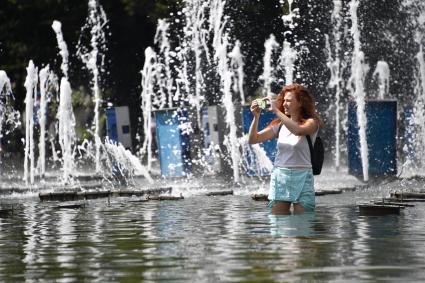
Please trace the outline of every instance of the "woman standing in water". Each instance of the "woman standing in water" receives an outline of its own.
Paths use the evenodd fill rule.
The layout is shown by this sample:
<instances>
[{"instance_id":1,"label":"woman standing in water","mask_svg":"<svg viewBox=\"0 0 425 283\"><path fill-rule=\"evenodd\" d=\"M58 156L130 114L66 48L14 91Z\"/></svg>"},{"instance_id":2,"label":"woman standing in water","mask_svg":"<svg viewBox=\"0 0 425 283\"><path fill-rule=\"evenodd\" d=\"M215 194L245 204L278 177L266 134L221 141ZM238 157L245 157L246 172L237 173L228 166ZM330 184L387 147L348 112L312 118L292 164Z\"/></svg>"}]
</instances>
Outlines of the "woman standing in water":
<instances>
[{"instance_id":1,"label":"woman standing in water","mask_svg":"<svg viewBox=\"0 0 425 283\"><path fill-rule=\"evenodd\" d=\"M270 200L269 206L274 214L289 214L292 203L294 213L301 213L307 211L314 211L315 207L315 193L313 181L313 176L310 151L306 136L310 135L313 145L319 129L324 126L320 117L316 112L313 99L310 93L304 86L297 84L291 84L283 88L276 100L271 102L271 109L277 116L266 128L258 132L258 123L261 110L258 104L258 100L253 101L250 108L254 116L249 132L248 143L254 144L277 138L277 151L271 176L270 187L268 199Z\"/></svg>"}]
</instances>

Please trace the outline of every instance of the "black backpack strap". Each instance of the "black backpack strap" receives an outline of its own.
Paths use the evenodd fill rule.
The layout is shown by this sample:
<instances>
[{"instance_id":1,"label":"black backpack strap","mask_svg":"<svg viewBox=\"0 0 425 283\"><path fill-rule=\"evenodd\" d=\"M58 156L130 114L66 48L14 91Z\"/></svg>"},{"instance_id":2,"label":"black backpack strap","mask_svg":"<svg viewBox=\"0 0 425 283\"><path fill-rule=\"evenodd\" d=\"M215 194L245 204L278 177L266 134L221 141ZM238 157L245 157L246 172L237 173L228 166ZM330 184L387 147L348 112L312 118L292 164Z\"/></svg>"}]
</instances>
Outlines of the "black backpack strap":
<instances>
[{"instance_id":1,"label":"black backpack strap","mask_svg":"<svg viewBox=\"0 0 425 283\"><path fill-rule=\"evenodd\" d=\"M313 150L314 152L313 146L310 135L306 135L306 136L308 143L310 151L311 161L312 163L313 161Z\"/></svg>"},{"instance_id":2,"label":"black backpack strap","mask_svg":"<svg viewBox=\"0 0 425 283\"><path fill-rule=\"evenodd\" d=\"M282 127L283 123L280 123L278 128L277 135L277 139L279 136L279 134Z\"/></svg>"}]
</instances>

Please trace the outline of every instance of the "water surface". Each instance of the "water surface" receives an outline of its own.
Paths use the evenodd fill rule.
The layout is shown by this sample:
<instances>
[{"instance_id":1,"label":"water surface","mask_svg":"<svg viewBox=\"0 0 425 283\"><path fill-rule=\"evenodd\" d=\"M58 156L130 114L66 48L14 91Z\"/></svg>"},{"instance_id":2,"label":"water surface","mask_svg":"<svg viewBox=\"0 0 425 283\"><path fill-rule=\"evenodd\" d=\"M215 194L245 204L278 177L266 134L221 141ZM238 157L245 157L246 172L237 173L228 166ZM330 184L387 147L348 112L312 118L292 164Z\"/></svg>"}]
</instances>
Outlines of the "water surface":
<instances>
[{"instance_id":1,"label":"water surface","mask_svg":"<svg viewBox=\"0 0 425 283\"><path fill-rule=\"evenodd\" d=\"M222 196L212 197L194 195L179 201L132 202L130 198L101 199L88 201L83 208L61 210L55 202L41 202L31 198L14 204L13 214L0 216L0 282L16 282L44 280L53 282L80 282L84 281L105 282L169 281L176 282L240 282L244 281L269 282L296 281L389 281L393 280L418 281L425 279L425 236L424 223L425 205L418 204L412 208L407 208L399 215L374 217L360 216L354 201L363 193L359 192L346 192L340 195L317 196L317 211L312 214L281 216L272 215L264 202L253 201L249 195Z\"/></svg>"}]
</instances>

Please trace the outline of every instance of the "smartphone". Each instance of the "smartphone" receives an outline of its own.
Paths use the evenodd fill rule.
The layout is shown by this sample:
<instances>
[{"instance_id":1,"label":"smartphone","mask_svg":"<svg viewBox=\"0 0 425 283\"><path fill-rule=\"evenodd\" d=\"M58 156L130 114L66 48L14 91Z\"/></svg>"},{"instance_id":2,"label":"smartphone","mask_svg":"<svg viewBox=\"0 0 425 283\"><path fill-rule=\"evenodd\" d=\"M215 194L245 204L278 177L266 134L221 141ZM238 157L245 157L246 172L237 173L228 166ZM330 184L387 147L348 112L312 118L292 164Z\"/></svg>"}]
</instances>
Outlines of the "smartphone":
<instances>
[{"instance_id":1,"label":"smartphone","mask_svg":"<svg viewBox=\"0 0 425 283\"><path fill-rule=\"evenodd\" d=\"M267 97L265 98L256 99L258 107L261 109L268 110L268 111L272 110L271 107L271 99Z\"/></svg>"}]
</instances>

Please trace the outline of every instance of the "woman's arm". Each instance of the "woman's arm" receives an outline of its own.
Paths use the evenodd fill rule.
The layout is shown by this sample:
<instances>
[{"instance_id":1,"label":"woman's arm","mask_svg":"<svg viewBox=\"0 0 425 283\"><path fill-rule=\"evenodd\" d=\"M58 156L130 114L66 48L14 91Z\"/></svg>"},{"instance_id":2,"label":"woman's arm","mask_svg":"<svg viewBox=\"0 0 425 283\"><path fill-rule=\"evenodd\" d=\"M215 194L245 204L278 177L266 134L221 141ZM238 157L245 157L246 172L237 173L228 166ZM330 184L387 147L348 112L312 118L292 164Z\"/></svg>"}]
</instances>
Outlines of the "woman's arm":
<instances>
[{"instance_id":1,"label":"woman's arm","mask_svg":"<svg viewBox=\"0 0 425 283\"><path fill-rule=\"evenodd\" d=\"M270 126L258 132L258 125L259 117L261 110L258 106L256 100L254 100L251 105L251 112L253 113L254 117L251 124L248 135L248 143L251 144L261 143L265 141L270 140L276 137L276 135Z\"/></svg>"},{"instance_id":2,"label":"woman's arm","mask_svg":"<svg viewBox=\"0 0 425 283\"><path fill-rule=\"evenodd\" d=\"M275 103L273 100L272 105L273 110L278 118L279 118L289 131L295 135L300 136L311 135L313 134L317 131L318 127L318 122L312 118L306 119L305 123L301 124L301 125L291 119L279 110L274 104Z\"/></svg>"}]
</instances>

